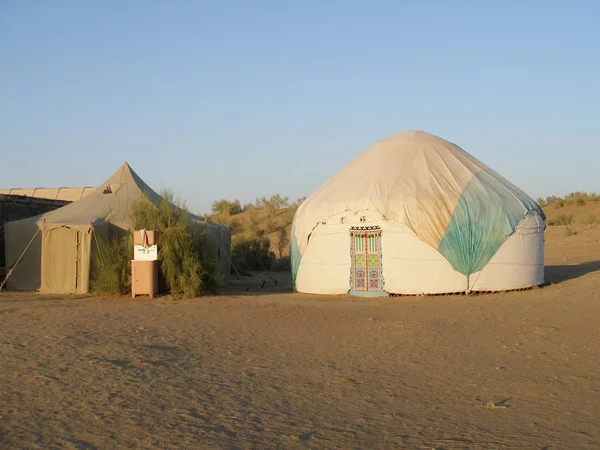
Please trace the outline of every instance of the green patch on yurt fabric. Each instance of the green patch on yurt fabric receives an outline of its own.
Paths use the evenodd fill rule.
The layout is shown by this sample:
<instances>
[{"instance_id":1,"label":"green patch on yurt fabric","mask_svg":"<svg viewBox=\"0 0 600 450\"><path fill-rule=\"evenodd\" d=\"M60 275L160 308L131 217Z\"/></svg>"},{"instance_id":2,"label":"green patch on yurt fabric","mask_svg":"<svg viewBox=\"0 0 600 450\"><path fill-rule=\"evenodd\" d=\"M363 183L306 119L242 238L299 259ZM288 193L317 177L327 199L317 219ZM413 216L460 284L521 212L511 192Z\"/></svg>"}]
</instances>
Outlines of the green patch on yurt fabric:
<instances>
[{"instance_id":1,"label":"green patch on yurt fabric","mask_svg":"<svg viewBox=\"0 0 600 450\"><path fill-rule=\"evenodd\" d=\"M299 251L298 246L295 229L295 216L292 225L291 229L290 250L290 258L292 277L294 289L296 288L296 282L297 274L302 256Z\"/></svg>"},{"instance_id":2,"label":"green patch on yurt fabric","mask_svg":"<svg viewBox=\"0 0 600 450\"><path fill-rule=\"evenodd\" d=\"M513 234L518 224L530 213L537 212L545 219L545 215L537 203L517 188L501 178L494 172L488 169L477 174L465 188L458 203L453 212L451 220L441 241L438 250L449 262L455 270L468 277L484 268L509 236Z\"/></svg>"}]
</instances>

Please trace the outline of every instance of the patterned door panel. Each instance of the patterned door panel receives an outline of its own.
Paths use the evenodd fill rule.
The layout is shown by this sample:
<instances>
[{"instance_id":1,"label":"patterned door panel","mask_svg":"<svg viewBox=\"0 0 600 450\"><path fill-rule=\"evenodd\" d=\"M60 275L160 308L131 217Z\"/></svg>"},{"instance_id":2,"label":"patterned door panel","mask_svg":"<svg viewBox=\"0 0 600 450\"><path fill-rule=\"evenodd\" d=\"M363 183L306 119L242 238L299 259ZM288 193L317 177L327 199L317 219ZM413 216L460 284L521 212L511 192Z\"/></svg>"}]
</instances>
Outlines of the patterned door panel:
<instances>
[{"instance_id":1,"label":"patterned door panel","mask_svg":"<svg viewBox=\"0 0 600 450\"><path fill-rule=\"evenodd\" d=\"M377 227L359 227L350 229L351 245L351 264L352 264L350 281L351 287L351 291L356 293L367 292L383 292L383 285L381 265L381 230Z\"/></svg>"}]
</instances>

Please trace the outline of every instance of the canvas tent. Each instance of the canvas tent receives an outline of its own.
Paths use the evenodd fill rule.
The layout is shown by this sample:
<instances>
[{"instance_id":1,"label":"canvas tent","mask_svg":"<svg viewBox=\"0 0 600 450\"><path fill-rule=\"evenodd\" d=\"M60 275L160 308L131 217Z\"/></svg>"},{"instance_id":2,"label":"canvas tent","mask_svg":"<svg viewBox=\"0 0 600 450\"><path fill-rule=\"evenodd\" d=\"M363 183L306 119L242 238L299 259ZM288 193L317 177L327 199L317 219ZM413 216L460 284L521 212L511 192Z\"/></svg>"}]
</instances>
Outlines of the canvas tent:
<instances>
[{"instance_id":1,"label":"canvas tent","mask_svg":"<svg viewBox=\"0 0 600 450\"><path fill-rule=\"evenodd\" d=\"M407 131L373 144L305 200L296 213L292 227L291 246L292 271L296 290L307 293L372 295L452 293L470 291L498 291L530 287L544 282L544 243L545 216L538 204L517 187L454 144L421 131Z\"/></svg>"},{"instance_id":2,"label":"canvas tent","mask_svg":"<svg viewBox=\"0 0 600 450\"><path fill-rule=\"evenodd\" d=\"M128 164L124 163L107 181L79 200L68 205L45 214L22 220L7 223L5 227L6 251L6 263L9 268L20 259L7 282L8 288L20 290L36 290L47 293L84 293L89 291L89 276L91 247L93 233L106 234L112 228L127 230L131 228L130 215L133 203L144 197L158 207L162 198L148 186L131 168ZM206 228L211 247L218 258L222 275L227 280L230 264L229 259L231 240L230 229L207 221L199 217L190 214L190 219Z\"/></svg>"}]
</instances>

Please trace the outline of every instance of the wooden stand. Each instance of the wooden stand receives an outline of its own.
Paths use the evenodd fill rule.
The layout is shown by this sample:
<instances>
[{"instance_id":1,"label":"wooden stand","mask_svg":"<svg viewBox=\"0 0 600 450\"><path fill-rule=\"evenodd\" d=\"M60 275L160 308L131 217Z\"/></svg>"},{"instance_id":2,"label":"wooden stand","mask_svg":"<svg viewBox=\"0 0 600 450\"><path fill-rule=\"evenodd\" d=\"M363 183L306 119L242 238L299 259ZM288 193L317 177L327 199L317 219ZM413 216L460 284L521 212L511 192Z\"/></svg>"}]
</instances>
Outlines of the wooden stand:
<instances>
[{"instance_id":1,"label":"wooden stand","mask_svg":"<svg viewBox=\"0 0 600 450\"><path fill-rule=\"evenodd\" d=\"M134 298L138 295L149 295L150 298L154 298L154 294L158 294L158 266L157 261L151 261L131 260L132 274L132 298Z\"/></svg>"},{"instance_id":2,"label":"wooden stand","mask_svg":"<svg viewBox=\"0 0 600 450\"><path fill-rule=\"evenodd\" d=\"M132 299L139 295L147 295L152 299L158 292L158 260L147 260L148 255L144 253L138 255L134 250L134 257L139 259L131 260L131 267L132 273L131 279L132 287L131 285ZM142 233L137 229L134 233L134 246L156 246L155 232L146 230L145 233L145 242L142 241Z\"/></svg>"}]
</instances>

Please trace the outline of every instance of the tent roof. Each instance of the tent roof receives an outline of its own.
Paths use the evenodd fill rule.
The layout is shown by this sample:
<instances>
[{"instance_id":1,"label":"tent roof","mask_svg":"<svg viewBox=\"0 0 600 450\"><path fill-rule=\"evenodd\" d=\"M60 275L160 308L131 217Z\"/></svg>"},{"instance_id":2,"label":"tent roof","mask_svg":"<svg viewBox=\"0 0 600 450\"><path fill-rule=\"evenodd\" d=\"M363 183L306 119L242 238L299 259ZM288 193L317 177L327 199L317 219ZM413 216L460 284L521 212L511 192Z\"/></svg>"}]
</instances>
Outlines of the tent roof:
<instances>
[{"instance_id":1,"label":"tent roof","mask_svg":"<svg viewBox=\"0 0 600 450\"><path fill-rule=\"evenodd\" d=\"M378 142L366 149L306 199L297 211L294 222L294 232L300 254L304 253L309 235L316 225L345 212L370 211L380 214L383 218L408 228L435 248L439 245L460 201L467 202L475 212L476 207L486 211L487 205L494 204L512 217L522 217L533 209L543 214L535 202L514 185L456 145L438 137L421 131L405 131Z\"/></svg>"},{"instance_id":2,"label":"tent roof","mask_svg":"<svg viewBox=\"0 0 600 450\"><path fill-rule=\"evenodd\" d=\"M160 204L161 196L148 186L125 161L118 170L104 182L84 197L59 209L26 220L33 220L50 224L88 227L101 222L108 222L123 228L130 228L131 224L130 215L133 203L144 197L156 206ZM189 214L194 221L205 222L205 219Z\"/></svg>"},{"instance_id":3,"label":"tent roof","mask_svg":"<svg viewBox=\"0 0 600 450\"><path fill-rule=\"evenodd\" d=\"M70 187L48 188L43 188L39 187L30 189L24 188L13 188L0 190L0 194L30 197L35 198L56 200L73 201L79 200L94 190L94 187L82 187L76 188Z\"/></svg>"}]
</instances>

